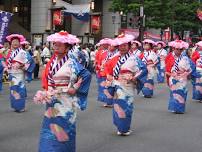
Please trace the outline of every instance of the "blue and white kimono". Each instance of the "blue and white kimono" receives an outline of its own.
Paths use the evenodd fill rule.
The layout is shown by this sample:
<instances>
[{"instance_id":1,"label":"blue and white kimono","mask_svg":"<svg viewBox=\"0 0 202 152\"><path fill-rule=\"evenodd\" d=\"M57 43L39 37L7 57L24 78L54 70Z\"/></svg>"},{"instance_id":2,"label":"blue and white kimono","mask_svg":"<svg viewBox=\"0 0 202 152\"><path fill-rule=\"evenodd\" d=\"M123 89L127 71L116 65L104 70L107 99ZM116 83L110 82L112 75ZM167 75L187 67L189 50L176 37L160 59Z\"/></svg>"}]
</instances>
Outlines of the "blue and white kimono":
<instances>
[{"instance_id":1,"label":"blue and white kimono","mask_svg":"<svg viewBox=\"0 0 202 152\"><path fill-rule=\"evenodd\" d=\"M187 96L187 89L188 75L190 75L192 71L191 65L190 63L190 59L186 56L182 54L180 57L176 57L174 54L175 61L173 66L171 70L171 74L172 74L169 79L170 95L169 103L168 108L169 111L179 113L184 113L185 111L185 107Z\"/></svg>"},{"instance_id":2,"label":"blue and white kimono","mask_svg":"<svg viewBox=\"0 0 202 152\"><path fill-rule=\"evenodd\" d=\"M200 58L196 60L196 65L195 63L196 68L195 77L192 82L193 86L193 96L192 98L196 100L202 101L202 52L200 51L199 50Z\"/></svg>"},{"instance_id":3,"label":"blue and white kimono","mask_svg":"<svg viewBox=\"0 0 202 152\"><path fill-rule=\"evenodd\" d=\"M141 53L142 52L138 49L137 49L133 51L133 54L138 57L140 57Z\"/></svg>"},{"instance_id":4,"label":"blue and white kimono","mask_svg":"<svg viewBox=\"0 0 202 152\"><path fill-rule=\"evenodd\" d=\"M157 65L157 81L160 83L164 83L165 79L165 59L167 55L167 51L165 49L162 49L158 50L157 54L159 58L159 63Z\"/></svg>"},{"instance_id":5,"label":"blue and white kimono","mask_svg":"<svg viewBox=\"0 0 202 152\"><path fill-rule=\"evenodd\" d=\"M25 79L26 75L28 77L28 81L31 81L31 75L34 69L35 64L33 59L32 58L29 54L29 53L20 48L17 49L12 51L8 60L7 61L8 65L8 69L10 84L10 96L11 108L12 108L16 111L20 111L25 109L25 102L27 95L25 83Z\"/></svg>"},{"instance_id":6,"label":"blue and white kimono","mask_svg":"<svg viewBox=\"0 0 202 152\"><path fill-rule=\"evenodd\" d=\"M113 122L117 129L120 133L125 133L129 131L130 129L133 111L134 107L133 103L134 101L134 91L136 87L136 83L141 83L143 84L138 86L141 91L141 86L143 86L144 82L144 76L146 80L146 78L147 70L141 60L134 55L132 55L127 59L125 59L125 61L121 58L117 63L117 67L116 65L114 69L116 69L120 63L118 62L121 61L123 65L119 66L119 70L118 75L116 78L116 74L114 74L115 78L111 85L115 87L114 103L113 106ZM136 79L136 81L131 80L131 76L132 77Z\"/></svg>"},{"instance_id":7,"label":"blue and white kimono","mask_svg":"<svg viewBox=\"0 0 202 152\"><path fill-rule=\"evenodd\" d=\"M3 84L2 80L3 82L3 75L4 71L3 60L4 62L3 58L1 59L0 60L0 91L2 91Z\"/></svg>"},{"instance_id":8,"label":"blue and white kimono","mask_svg":"<svg viewBox=\"0 0 202 152\"><path fill-rule=\"evenodd\" d=\"M40 135L39 152L76 152L76 124L77 108L82 110L86 109L87 103L87 97L90 84L91 80L91 74L80 64L75 60L70 58L66 60L61 59L60 61L57 61L57 56L56 59L52 61L48 70L50 75L51 79L48 78L48 90L53 89L58 90L60 94L57 96L52 97L51 102L46 104L46 112L45 112L41 131ZM82 82L75 95L68 95L68 89L74 87L75 83L82 77ZM62 60L66 62L62 63Z\"/></svg>"},{"instance_id":9,"label":"blue and white kimono","mask_svg":"<svg viewBox=\"0 0 202 152\"><path fill-rule=\"evenodd\" d=\"M145 83L144 82L144 87L142 88L142 92L144 96L144 97L151 98L153 95L154 83L154 79L156 75L156 65L159 61L158 57L155 52L151 51L144 51L144 55L142 59L142 60L147 66L148 73L147 75L147 79Z\"/></svg>"},{"instance_id":10,"label":"blue and white kimono","mask_svg":"<svg viewBox=\"0 0 202 152\"><path fill-rule=\"evenodd\" d=\"M87 62L88 62L88 58L84 52L79 49L75 47L73 47L68 53L69 58L71 58L75 60L86 68Z\"/></svg>"}]
</instances>

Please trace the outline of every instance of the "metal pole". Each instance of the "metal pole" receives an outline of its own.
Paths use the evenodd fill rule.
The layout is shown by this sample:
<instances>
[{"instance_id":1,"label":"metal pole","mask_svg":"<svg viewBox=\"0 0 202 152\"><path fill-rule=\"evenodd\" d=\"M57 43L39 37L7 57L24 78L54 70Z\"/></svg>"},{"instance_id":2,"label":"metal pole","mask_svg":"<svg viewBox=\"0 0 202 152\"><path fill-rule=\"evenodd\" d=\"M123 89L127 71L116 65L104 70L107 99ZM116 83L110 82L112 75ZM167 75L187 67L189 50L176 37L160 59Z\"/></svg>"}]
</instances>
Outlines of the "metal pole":
<instances>
[{"instance_id":1,"label":"metal pole","mask_svg":"<svg viewBox=\"0 0 202 152\"><path fill-rule=\"evenodd\" d=\"M144 0L140 0L140 5L141 3L140 10L140 22L139 35L139 41L142 42L144 37L144 28L143 24L144 20L143 22L144 18Z\"/></svg>"}]
</instances>

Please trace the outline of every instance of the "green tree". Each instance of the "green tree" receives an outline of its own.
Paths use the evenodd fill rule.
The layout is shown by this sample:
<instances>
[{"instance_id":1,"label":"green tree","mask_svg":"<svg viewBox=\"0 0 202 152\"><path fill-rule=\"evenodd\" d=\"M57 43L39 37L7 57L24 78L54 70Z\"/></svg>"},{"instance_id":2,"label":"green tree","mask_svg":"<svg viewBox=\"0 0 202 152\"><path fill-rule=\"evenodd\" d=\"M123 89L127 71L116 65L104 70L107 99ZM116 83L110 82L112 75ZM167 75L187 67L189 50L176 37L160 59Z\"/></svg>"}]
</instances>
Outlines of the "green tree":
<instances>
[{"instance_id":1,"label":"green tree","mask_svg":"<svg viewBox=\"0 0 202 152\"><path fill-rule=\"evenodd\" d=\"M201 28L202 24L202 22L197 18L196 13L197 9L201 7L202 7L202 4L197 0L144 0L144 12L146 16L146 27L150 28L163 29L170 27L172 30L172 34L173 32L178 33L182 33L182 37L185 30L189 30L192 31ZM141 5L141 0L132 0L128 1L124 0L113 0L111 7L111 10L116 11L123 11L126 15L129 11L137 15L139 14L139 9Z\"/></svg>"}]
</instances>

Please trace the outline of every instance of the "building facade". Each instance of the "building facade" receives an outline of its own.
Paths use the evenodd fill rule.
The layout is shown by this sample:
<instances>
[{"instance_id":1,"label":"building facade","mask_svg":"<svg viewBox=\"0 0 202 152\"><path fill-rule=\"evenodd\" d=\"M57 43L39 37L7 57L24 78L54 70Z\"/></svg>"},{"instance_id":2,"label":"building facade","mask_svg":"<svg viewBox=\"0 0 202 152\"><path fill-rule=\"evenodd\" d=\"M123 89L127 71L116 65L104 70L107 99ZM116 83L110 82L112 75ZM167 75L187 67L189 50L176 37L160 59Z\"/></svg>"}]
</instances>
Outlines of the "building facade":
<instances>
[{"instance_id":1,"label":"building facade","mask_svg":"<svg viewBox=\"0 0 202 152\"><path fill-rule=\"evenodd\" d=\"M95 43L99 40L104 37L113 37L118 35L121 25L121 17L119 13L114 13L109 11L110 6L112 2L111 0L25 0L0 0L0 9L6 11L11 12L14 14L11 22L9 26L9 33L19 33L24 34L28 41L32 41L36 45L40 45L46 41L46 37L50 34L61 30L65 30L72 34L76 35L80 38L82 43ZM66 3L74 5L89 4L90 7L93 3L93 8L91 8L90 15L90 19L84 22L75 18L71 15L67 15L61 16L61 10L65 10L63 4ZM61 21L61 23L57 23L58 17Z\"/></svg>"},{"instance_id":2,"label":"building facade","mask_svg":"<svg viewBox=\"0 0 202 152\"><path fill-rule=\"evenodd\" d=\"M31 29L32 41L37 44L41 41L45 41L46 37L51 33L61 30L66 30L71 33L78 36L84 44L85 43L89 43L87 42L93 43L97 42L100 38L105 37L113 37L118 34L118 31L120 27L120 15L117 13L110 12L109 9L111 2L110 0L94 0L93 3L94 7L91 11L91 16L89 21L85 22L79 20L71 16L62 16L62 25L54 25L54 14L59 10L64 10L63 6L62 6L58 4L60 0L32 0L31 3ZM63 2L69 3L73 5L86 4L92 4L91 0L66 0ZM94 30L94 23L96 24L97 22L98 29Z\"/></svg>"}]
</instances>

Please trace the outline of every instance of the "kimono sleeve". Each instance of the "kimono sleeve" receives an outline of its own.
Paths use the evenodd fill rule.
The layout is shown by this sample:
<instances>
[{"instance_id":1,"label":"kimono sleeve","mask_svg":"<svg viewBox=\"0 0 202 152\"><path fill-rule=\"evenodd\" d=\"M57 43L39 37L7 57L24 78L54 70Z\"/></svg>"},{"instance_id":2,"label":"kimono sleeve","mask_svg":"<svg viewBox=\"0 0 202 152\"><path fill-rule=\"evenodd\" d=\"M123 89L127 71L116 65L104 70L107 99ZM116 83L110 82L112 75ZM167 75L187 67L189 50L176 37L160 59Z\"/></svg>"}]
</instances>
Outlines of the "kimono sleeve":
<instances>
[{"instance_id":1,"label":"kimono sleeve","mask_svg":"<svg viewBox=\"0 0 202 152\"><path fill-rule=\"evenodd\" d=\"M196 70L196 65L194 63L190 58L189 60L191 69L192 69L190 76L191 76L191 81L194 86L195 82L195 81L197 77L201 77L200 76L199 72L198 74Z\"/></svg>"},{"instance_id":2,"label":"kimono sleeve","mask_svg":"<svg viewBox=\"0 0 202 152\"><path fill-rule=\"evenodd\" d=\"M4 68L1 58L0 60L0 73L2 73L4 69Z\"/></svg>"},{"instance_id":3,"label":"kimono sleeve","mask_svg":"<svg viewBox=\"0 0 202 152\"><path fill-rule=\"evenodd\" d=\"M142 89L144 85L144 83L145 83L147 79L147 75L148 73L146 65L143 63L144 62L140 60L142 59L136 58L137 59L138 67L141 72L141 73L137 78L137 82L136 87L138 95L139 93Z\"/></svg>"},{"instance_id":4,"label":"kimono sleeve","mask_svg":"<svg viewBox=\"0 0 202 152\"><path fill-rule=\"evenodd\" d=\"M156 65L158 70L162 67L161 66L160 57L158 57L158 61Z\"/></svg>"},{"instance_id":5,"label":"kimono sleeve","mask_svg":"<svg viewBox=\"0 0 202 152\"><path fill-rule=\"evenodd\" d=\"M80 64L78 62L76 66L77 67L77 71L76 69L78 77L81 77L83 81L82 81L81 85L77 91L77 96L79 100L78 103L81 110L85 110L87 106L87 98L90 86L91 80L91 73Z\"/></svg>"},{"instance_id":6,"label":"kimono sleeve","mask_svg":"<svg viewBox=\"0 0 202 152\"><path fill-rule=\"evenodd\" d=\"M197 52L199 51L195 51L192 55L191 60L192 58L192 61L196 64L197 59L201 58L200 57L199 53Z\"/></svg>"},{"instance_id":7,"label":"kimono sleeve","mask_svg":"<svg viewBox=\"0 0 202 152\"><path fill-rule=\"evenodd\" d=\"M26 53L27 58L28 62L25 64L26 68L26 75L27 79L26 79L29 83L32 79L32 74L35 68L35 64L34 60L29 53Z\"/></svg>"}]
</instances>

